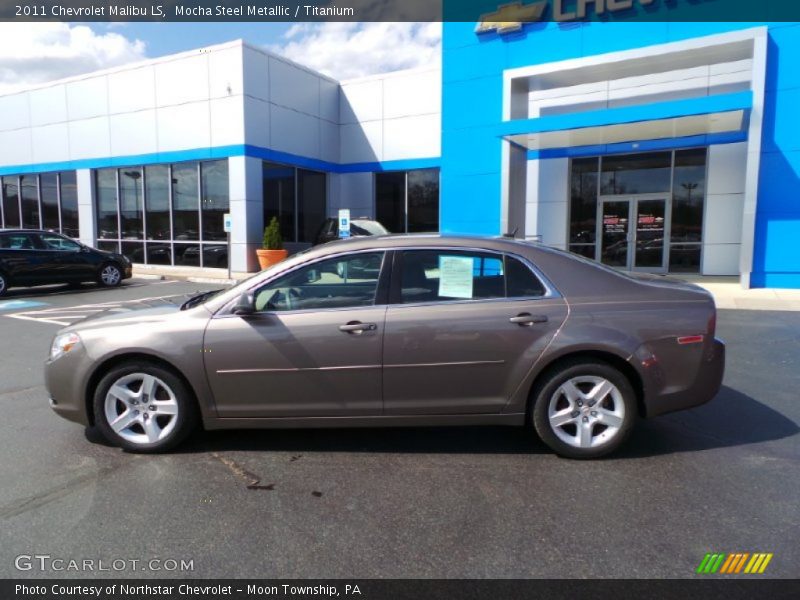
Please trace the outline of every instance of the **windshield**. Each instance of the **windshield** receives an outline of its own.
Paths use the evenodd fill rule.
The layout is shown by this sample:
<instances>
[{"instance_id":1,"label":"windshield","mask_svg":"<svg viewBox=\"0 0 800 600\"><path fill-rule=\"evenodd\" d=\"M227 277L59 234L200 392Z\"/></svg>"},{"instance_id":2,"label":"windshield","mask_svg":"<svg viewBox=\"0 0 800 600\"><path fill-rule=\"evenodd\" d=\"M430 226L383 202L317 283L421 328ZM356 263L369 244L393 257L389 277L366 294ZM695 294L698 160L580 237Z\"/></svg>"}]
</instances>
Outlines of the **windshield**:
<instances>
[{"instance_id":1,"label":"windshield","mask_svg":"<svg viewBox=\"0 0 800 600\"><path fill-rule=\"evenodd\" d=\"M221 293L225 289L217 289L213 290L199 293L193 296L184 302L180 307L181 310L185 310L191 308L200 304Z\"/></svg>"}]
</instances>

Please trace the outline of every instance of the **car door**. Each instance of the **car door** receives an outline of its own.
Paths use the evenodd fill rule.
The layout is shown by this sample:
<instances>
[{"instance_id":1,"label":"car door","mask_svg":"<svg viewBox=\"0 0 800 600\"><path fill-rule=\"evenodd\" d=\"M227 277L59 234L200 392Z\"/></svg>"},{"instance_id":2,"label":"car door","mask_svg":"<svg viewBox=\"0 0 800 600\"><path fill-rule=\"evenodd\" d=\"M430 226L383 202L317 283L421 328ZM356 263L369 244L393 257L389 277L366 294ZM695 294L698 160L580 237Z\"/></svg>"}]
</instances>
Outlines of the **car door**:
<instances>
[{"instance_id":1,"label":"car door","mask_svg":"<svg viewBox=\"0 0 800 600\"><path fill-rule=\"evenodd\" d=\"M26 284L47 283L52 276L52 270L48 268L48 264L44 256L44 252L38 246L32 235L26 232L7 232L0 234L0 252L2 252L2 266L7 275L17 284Z\"/></svg>"},{"instance_id":2,"label":"car door","mask_svg":"<svg viewBox=\"0 0 800 600\"><path fill-rule=\"evenodd\" d=\"M380 414L382 409L381 386L381 353L388 287L385 283L388 272L382 271L385 252L364 252L320 260L293 270L253 290L256 312L250 316L220 315L210 320L205 336L205 366L220 417L326 417Z\"/></svg>"},{"instance_id":3,"label":"car door","mask_svg":"<svg viewBox=\"0 0 800 600\"><path fill-rule=\"evenodd\" d=\"M567 307L562 297L547 287L522 259L497 253L454 249L408 250L398 254L395 265L390 304L387 311L384 339L384 405L386 415L402 415L488 413L500 413L566 318Z\"/></svg>"},{"instance_id":4,"label":"car door","mask_svg":"<svg viewBox=\"0 0 800 600\"><path fill-rule=\"evenodd\" d=\"M44 255L51 262L52 277L53 281L68 281L72 280L83 281L95 278L96 267L89 252L85 251L81 245L61 235L50 233L43 233L38 235Z\"/></svg>"}]
</instances>

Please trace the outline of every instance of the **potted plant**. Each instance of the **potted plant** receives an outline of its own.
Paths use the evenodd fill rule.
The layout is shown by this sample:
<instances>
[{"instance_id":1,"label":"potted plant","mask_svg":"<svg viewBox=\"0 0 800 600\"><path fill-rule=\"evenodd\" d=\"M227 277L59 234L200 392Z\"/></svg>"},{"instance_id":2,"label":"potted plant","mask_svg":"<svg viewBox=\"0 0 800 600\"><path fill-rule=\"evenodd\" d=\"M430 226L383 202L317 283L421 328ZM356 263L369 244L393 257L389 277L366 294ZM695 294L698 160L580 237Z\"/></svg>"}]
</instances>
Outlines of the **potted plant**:
<instances>
[{"instance_id":1,"label":"potted plant","mask_svg":"<svg viewBox=\"0 0 800 600\"><path fill-rule=\"evenodd\" d=\"M261 269L265 269L286 259L288 255L288 251L283 248L283 242L277 217L273 217L264 231L263 244L262 249L257 249L257 255Z\"/></svg>"}]
</instances>

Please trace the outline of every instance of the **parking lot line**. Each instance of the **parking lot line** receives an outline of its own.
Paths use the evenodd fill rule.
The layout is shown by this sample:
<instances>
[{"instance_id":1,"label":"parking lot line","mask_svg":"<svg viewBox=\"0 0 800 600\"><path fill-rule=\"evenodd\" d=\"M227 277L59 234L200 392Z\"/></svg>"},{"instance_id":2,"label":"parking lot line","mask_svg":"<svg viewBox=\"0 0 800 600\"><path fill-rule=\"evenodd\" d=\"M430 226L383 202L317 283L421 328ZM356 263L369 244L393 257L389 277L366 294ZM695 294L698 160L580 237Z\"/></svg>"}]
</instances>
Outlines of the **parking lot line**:
<instances>
[{"instance_id":1,"label":"parking lot line","mask_svg":"<svg viewBox=\"0 0 800 600\"><path fill-rule=\"evenodd\" d=\"M96 303L67 307L57 307L28 311L17 312L12 314L2 315L9 318L67 326L94 314L105 311L110 311L128 306L161 300L175 297L175 294L160 296L121 301L115 301L103 303Z\"/></svg>"}]
</instances>

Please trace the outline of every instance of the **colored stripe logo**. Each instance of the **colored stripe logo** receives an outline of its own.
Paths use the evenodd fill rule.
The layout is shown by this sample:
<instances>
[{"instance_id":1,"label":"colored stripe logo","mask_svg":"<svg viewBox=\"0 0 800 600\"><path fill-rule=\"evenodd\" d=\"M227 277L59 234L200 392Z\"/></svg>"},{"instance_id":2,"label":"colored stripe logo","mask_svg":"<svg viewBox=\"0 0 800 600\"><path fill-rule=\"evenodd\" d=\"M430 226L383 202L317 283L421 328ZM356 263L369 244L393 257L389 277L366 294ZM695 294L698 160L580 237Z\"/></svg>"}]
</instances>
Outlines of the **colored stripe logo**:
<instances>
[{"instance_id":1,"label":"colored stripe logo","mask_svg":"<svg viewBox=\"0 0 800 600\"><path fill-rule=\"evenodd\" d=\"M773 553L707 553L696 570L697 574L763 574L773 557Z\"/></svg>"}]
</instances>

